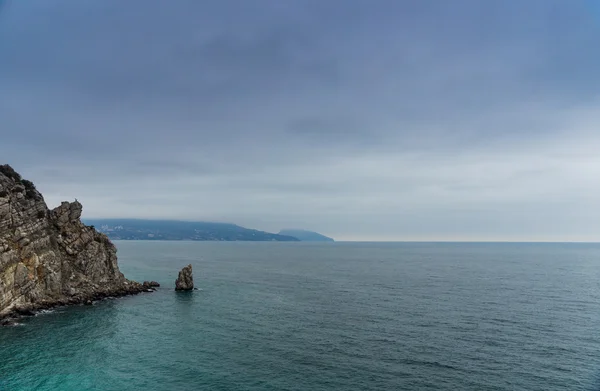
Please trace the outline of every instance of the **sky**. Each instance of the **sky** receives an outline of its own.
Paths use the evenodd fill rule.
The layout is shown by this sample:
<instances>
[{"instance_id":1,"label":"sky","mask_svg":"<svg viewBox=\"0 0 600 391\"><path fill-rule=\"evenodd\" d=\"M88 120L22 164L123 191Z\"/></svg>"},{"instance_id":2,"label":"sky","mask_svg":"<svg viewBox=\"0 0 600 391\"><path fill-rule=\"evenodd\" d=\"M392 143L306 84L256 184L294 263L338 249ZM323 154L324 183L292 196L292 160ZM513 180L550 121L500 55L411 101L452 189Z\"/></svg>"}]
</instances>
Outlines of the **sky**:
<instances>
[{"instance_id":1,"label":"sky","mask_svg":"<svg viewBox=\"0 0 600 391\"><path fill-rule=\"evenodd\" d=\"M600 0L453 0L203 0L0 0L0 162L9 164L37 185L50 207L76 198L84 204L84 218L159 218L228 222L273 232L283 228L312 229L340 240L600 241Z\"/></svg>"}]
</instances>

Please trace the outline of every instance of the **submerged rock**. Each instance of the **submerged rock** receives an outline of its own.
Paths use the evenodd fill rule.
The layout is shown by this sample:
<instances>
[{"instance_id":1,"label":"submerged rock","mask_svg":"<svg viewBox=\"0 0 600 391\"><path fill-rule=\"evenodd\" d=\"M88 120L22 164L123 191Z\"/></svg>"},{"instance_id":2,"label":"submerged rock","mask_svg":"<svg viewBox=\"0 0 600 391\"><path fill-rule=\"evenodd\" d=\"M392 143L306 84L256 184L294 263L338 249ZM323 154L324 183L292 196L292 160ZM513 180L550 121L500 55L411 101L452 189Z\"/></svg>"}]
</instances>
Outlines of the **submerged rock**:
<instances>
[{"instance_id":1,"label":"submerged rock","mask_svg":"<svg viewBox=\"0 0 600 391\"><path fill-rule=\"evenodd\" d=\"M176 286L175 290L178 291L183 290L185 291L194 289L194 286L192 270L192 265L190 264L183 268L179 273L178 277L175 282Z\"/></svg>"},{"instance_id":2,"label":"submerged rock","mask_svg":"<svg viewBox=\"0 0 600 391\"><path fill-rule=\"evenodd\" d=\"M38 192L33 183L24 179L8 165L0 165L0 320L30 315L39 310L59 305L81 304L111 296L120 296L144 292L142 284L127 280L119 270L117 262L116 248L106 236L81 222L82 204L78 202L64 202L54 210L49 210L42 195Z\"/></svg>"},{"instance_id":3,"label":"submerged rock","mask_svg":"<svg viewBox=\"0 0 600 391\"><path fill-rule=\"evenodd\" d=\"M154 281L144 281L142 285L143 285L144 288L149 289L153 288L160 287L160 285L158 282Z\"/></svg>"}]
</instances>

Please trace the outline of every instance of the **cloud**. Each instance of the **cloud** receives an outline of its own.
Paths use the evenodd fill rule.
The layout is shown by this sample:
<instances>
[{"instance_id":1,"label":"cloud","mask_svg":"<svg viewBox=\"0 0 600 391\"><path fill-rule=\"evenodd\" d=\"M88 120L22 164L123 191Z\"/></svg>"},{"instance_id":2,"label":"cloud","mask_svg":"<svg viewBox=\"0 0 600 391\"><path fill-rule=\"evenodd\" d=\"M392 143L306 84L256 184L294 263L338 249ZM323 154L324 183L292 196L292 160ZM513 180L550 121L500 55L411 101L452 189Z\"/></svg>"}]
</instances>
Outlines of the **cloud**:
<instances>
[{"instance_id":1,"label":"cloud","mask_svg":"<svg viewBox=\"0 0 600 391\"><path fill-rule=\"evenodd\" d=\"M487 2L464 0L452 2L426 1L262 1L260 5L243 1L116 1L0 2L0 154L37 185L52 205L67 197L81 199L88 217L149 217L224 220L275 231L284 226L314 229L336 237L357 239L509 239L588 240L598 235L596 199L600 191L594 184L598 163L596 159L600 54L595 48L600 35L599 22L586 2L550 0Z\"/></svg>"}]
</instances>

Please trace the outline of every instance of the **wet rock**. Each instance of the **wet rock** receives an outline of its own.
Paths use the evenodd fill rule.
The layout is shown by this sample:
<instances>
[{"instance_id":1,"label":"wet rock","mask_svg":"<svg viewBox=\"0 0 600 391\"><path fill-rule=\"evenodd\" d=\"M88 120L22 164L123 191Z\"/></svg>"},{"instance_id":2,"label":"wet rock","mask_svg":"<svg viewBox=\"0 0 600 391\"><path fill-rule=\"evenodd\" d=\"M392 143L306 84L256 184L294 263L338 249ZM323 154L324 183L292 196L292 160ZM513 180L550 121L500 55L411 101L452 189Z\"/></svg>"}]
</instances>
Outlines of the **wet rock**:
<instances>
[{"instance_id":1,"label":"wet rock","mask_svg":"<svg viewBox=\"0 0 600 391\"><path fill-rule=\"evenodd\" d=\"M194 286L192 270L192 265L190 264L183 268L179 273L178 277L175 282L176 286L175 291L184 291L193 290Z\"/></svg>"},{"instance_id":2,"label":"wet rock","mask_svg":"<svg viewBox=\"0 0 600 391\"><path fill-rule=\"evenodd\" d=\"M33 316L35 315L34 308L33 306L20 306L22 307L17 307L13 310L14 315L23 316Z\"/></svg>"},{"instance_id":3,"label":"wet rock","mask_svg":"<svg viewBox=\"0 0 600 391\"><path fill-rule=\"evenodd\" d=\"M10 318L0 319L0 326L15 326L18 324L16 320L17 319Z\"/></svg>"}]
</instances>

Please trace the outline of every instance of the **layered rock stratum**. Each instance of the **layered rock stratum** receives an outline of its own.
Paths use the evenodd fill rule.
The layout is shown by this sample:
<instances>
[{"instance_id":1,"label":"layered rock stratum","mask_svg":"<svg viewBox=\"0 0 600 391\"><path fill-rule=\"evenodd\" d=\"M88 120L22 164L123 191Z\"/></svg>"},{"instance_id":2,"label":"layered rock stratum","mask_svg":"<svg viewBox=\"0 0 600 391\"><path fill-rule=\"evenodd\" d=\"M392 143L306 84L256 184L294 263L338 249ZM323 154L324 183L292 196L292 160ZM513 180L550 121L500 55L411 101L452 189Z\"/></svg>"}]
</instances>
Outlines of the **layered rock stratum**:
<instances>
[{"instance_id":1,"label":"layered rock stratum","mask_svg":"<svg viewBox=\"0 0 600 391\"><path fill-rule=\"evenodd\" d=\"M78 202L64 202L55 209L50 210L32 182L24 179L8 165L0 165L0 319L58 305L85 303L105 297L120 296L142 292L146 290L141 284L129 280L119 271L116 248L106 236L81 222L82 204Z\"/></svg>"}]
</instances>

